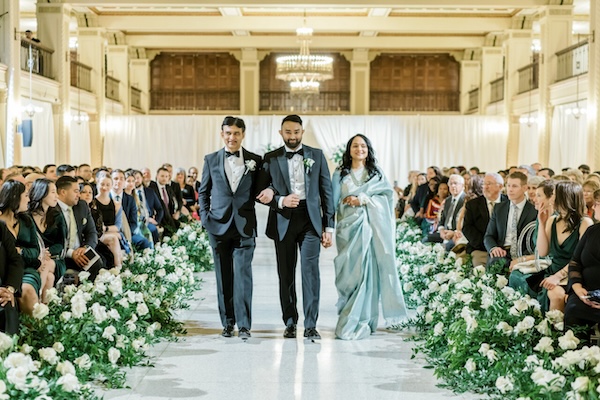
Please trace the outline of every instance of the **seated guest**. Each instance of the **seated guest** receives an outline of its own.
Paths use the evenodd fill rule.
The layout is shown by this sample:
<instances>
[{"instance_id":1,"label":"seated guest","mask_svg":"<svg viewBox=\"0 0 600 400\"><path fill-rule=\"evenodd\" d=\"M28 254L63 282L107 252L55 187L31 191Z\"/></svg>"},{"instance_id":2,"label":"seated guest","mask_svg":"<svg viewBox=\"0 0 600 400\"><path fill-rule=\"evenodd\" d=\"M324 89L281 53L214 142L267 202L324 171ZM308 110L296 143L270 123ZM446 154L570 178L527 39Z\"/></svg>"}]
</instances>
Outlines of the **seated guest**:
<instances>
[{"instance_id":1,"label":"seated guest","mask_svg":"<svg viewBox=\"0 0 600 400\"><path fill-rule=\"evenodd\" d=\"M545 179L540 176L529 176L528 179L528 185L527 198L529 202L535 205L536 201L536 191L538 186L541 182L545 180Z\"/></svg>"},{"instance_id":2,"label":"seated guest","mask_svg":"<svg viewBox=\"0 0 600 400\"><path fill-rule=\"evenodd\" d=\"M143 177L141 171L134 171L133 175L134 177L135 190L137 195L140 200L140 208L145 218L146 223L152 235L154 243L157 243L159 239L159 232L158 227L162 222L164 215L164 210L158 197L155 191L143 185Z\"/></svg>"},{"instance_id":3,"label":"seated guest","mask_svg":"<svg viewBox=\"0 0 600 400\"><path fill-rule=\"evenodd\" d=\"M115 265L113 252L111 250L101 239L105 231L105 227L101 215L97 209L92 207L94 198L92 184L88 182L79 183L80 195L80 199L84 201L88 206L93 219L98 239L98 242L96 246L96 250L103 260L104 265L106 269L112 269ZM113 235L112 242L114 244L116 251L120 251L120 246L118 238Z\"/></svg>"},{"instance_id":4,"label":"seated guest","mask_svg":"<svg viewBox=\"0 0 600 400\"><path fill-rule=\"evenodd\" d=\"M135 189L135 183L134 170L127 170L125 173L125 182L124 193L125 193L133 198L137 209L137 215L136 219L137 225L135 231L131 233L143 236L150 242L151 248L154 248L153 244L154 242L153 235L146 222L147 214L143 209L145 206Z\"/></svg>"},{"instance_id":5,"label":"seated guest","mask_svg":"<svg viewBox=\"0 0 600 400\"><path fill-rule=\"evenodd\" d=\"M526 278L515 279L523 275L518 271L513 271L510 282L512 287L538 299L543 311L564 309L565 288L568 269L568 264L580 238L588 227L593 224L591 219L585 216L582 189L580 185L574 182L562 181L555 184L553 201L555 214L547 207L540 207L538 214L538 221L539 225L536 250L540 257L550 257L551 263L547 269ZM518 286L514 284L520 282Z\"/></svg>"},{"instance_id":6,"label":"seated guest","mask_svg":"<svg viewBox=\"0 0 600 400\"><path fill-rule=\"evenodd\" d=\"M0 322L0 331L4 332L11 335L17 334L19 330L19 317L17 308L15 302L15 294L17 290L21 288L23 275L23 261L17 252L14 238L4 222L0 222L0 307L4 309L4 320Z\"/></svg>"},{"instance_id":7,"label":"seated guest","mask_svg":"<svg viewBox=\"0 0 600 400\"><path fill-rule=\"evenodd\" d=\"M183 206L183 199L180 186L174 181L173 168L171 164L165 163L162 167L166 169L169 175L169 181L168 185L170 188L174 199L174 203L175 211L182 215L188 215L184 213L186 212L182 212ZM157 179L158 181L158 176Z\"/></svg>"},{"instance_id":8,"label":"seated guest","mask_svg":"<svg viewBox=\"0 0 600 400\"><path fill-rule=\"evenodd\" d=\"M468 241L466 248L466 252L471 255L473 266L485 265L487 260L487 251L484 245L484 237L492 212L497 205L502 202L507 201L507 197L501 193L504 183L503 178L497 173L487 173L483 181L483 195L476 198L470 201L465 204L465 211L462 229L462 233Z\"/></svg>"},{"instance_id":9,"label":"seated guest","mask_svg":"<svg viewBox=\"0 0 600 400\"><path fill-rule=\"evenodd\" d=\"M50 179L44 178L34 181L29 192L29 198L28 211L33 219L38 232L42 237L43 241L55 263L55 284L62 278L66 270L66 266L64 257L66 240L68 233L64 218L61 216L59 211L55 209L58 201L56 186Z\"/></svg>"},{"instance_id":10,"label":"seated guest","mask_svg":"<svg viewBox=\"0 0 600 400\"><path fill-rule=\"evenodd\" d=\"M112 179L109 175L104 175L98 182L98 194L96 195L91 208L97 210L100 217L103 222L103 232L99 240L109 247L113 256L115 267L122 267L121 243L123 243L123 247L130 250L125 238L121 233L116 223L116 206L110 195L113 184Z\"/></svg>"},{"instance_id":11,"label":"seated guest","mask_svg":"<svg viewBox=\"0 0 600 400\"><path fill-rule=\"evenodd\" d=\"M200 187L200 181L197 180L198 176L198 169L195 167L191 167L188 169L188 173L187 177L188 179L187 183L191 185L197 193Z\"/></svg>"},{"instance_id":12,"label":"seated guest","mask_svg":"<svg viewBox=\"0 0 600 400\"><path fill-rule=\"evenodd\" d=\"M93 181L93 177L92 170L89 164L81 164L77 169L77 175L83 178L84 182L87 182L92 183Z\"/></svg>"},{"instance_id":13,"label":"seated guest","mask_svg":"<svg viewBox=\"0 0 600 400\"><path fill-rule=\"evenodd\" d=\"M141 174L142 172L143 183L145 187L149 187L152 181L150 168L145 167L140 170Z\"/></svg>"},{"instance_id":14,"label":"seated guest","mask_svg":"<svg viewBox=\"0 0 600 400\"><path fill-rule=\"evenodd\" d=\"M182 194L182 199L184 208L188 211L188 215L198 210L198 206L196 198L196 193L193 187L186 183L186 171L182 168L177 168L175 176L175 182L178 184Z\"/></svg>"},{"instance_id":15,"label":"seated guest","mask_svg":"<svg viewBox=\"0 0 600 400\"><path fill-rule=\"evenodd\" d=\"M584 181L587 178L591 171L591 168L586 164L582 164L578 166L578 170L582 173Z\"/></svg>"},{"instance_id":16,"label":"seated guest","mask_svg":"<svg viewBox=\"0 0 600 400\"><path fill-rule=\"evenodd\" d=\"M438 230L440 238L444 241L446 250L449 251L455 246L454 238L456 227L457 219L465 199L464 184L464 180L462 176L455 174L450 176L448 183L450 195L445 201L445 204L442 213Z\"/></svg>"},{"instance_id":17,"label":"seated guest","mask_svg":"<svg viewBox=\"0 0 600 400\"><path fill-rule=\"evenodd\" d=\"M58 207L67 227L67 232L65 254L65 263L68 268L80 271L84 270L90 273L90 280L94 280L100 270L104 267L102 259L98 259L92 264L90 259L85 255L89 248L96 249L98 238L94 221L89 208L86 202L80 199L79 186L76 179L70 176L63 176L57 179L56 183L58 199Z\"/></svg>"},{"instance_id":18,"label":"seated guest","mask_svg":"<svg viewBox=\"0 0 600 400\"><path fill-rule=\"evenodd\" d=\"M417 220L418 223L423 216L423 212L420 209L422 204L425 200L429 194L429 190L427 182L427 175L424 173L419 173L417 176L416 186L414 194L409 202L409 204L405 213L409 209L413 211L406 215L410 216L414 216Z\"/></svg>"},{"instance_id":19,"label":"seated guest","mask_svg":"<svg viewBox=\"0 0 600 400\"><path fill-rule=\"evenodd\" d=\"M56 172L56 165L54 164L48 164L43 167L43 168L42 172L48 180L54 181L57 179Z\"/></svg>"},{"instance_id":20,"label":"seated guest","mask_svg":"<svg viewBox=\"0 0 600 400\"><path fill-rule=\"evenodd\" d=\"M9 180L2 185L0 192L0 220L4 223L15 240L16 249L23 260L24 270L22 286L15 288L20 295L18 300L20 311L31 316L35 305L45 298L46 291L54 285L54 274L55 264L46 250L42 239L38 234L33 221L26 213L29 198L22 183L15 181Z\"/></svg>"},{"instance_id":21,"label":"seated guest","mask_svg":"<svg viewBox=\"0 0 600 400\"><path fill-rule=\"evenodd\" d=\"M471 188L471 181L472 175L467 171L465 171L459 174L459 175L463 177L464 183L464 189L466 193L470 192Z\"/></svg>"},{"instance_id":22,"label":"seated guest","mask_svg":"<svg viewBox=\"0 0 600 400\"><path fill-rule=\"evenodd\" d=\"M142 235L136 232L137 224L137 209L135 201L132 197L124 192L125 180L125 176L123 170L114 169L111 174L113 181L113 186L111 192L111 197L115 203L116 207L116 211L115 222L122 232L127 233L127 229L130 232L132 244L139 250L153 247L149 240Z\"/></svg>"},{"instance_id":23,"label":"seated guest","mask_svg":"<svg viewBox=\"0 0 600 400\"><path fill-rule=\"evenodd\" d=\"M525 196L527 189L527 176L521 172L516 171L508 176L506 188L507 194L509 201L498 204L494 209L484 236L484 244L489 256L487 264L488 267L495 263L501 262L507 272L511 261L518 258L519 253L526 254L526 243L523 243L523 247L519 250L517 245L519 236L525 226L531 222L536 220L537 214L534 206L528 202Z\"/></svg>"},{"instance_id":24,"label":"seated guest","mask_svg":"<svg viewBox=\"0 0 600 400\"><path fill-rule=\"evenodd\" d=\"M440 182L438 178L434 176L429 183L429 187L433 194L429 198L425 212L424 219L421 225L424 235L427 235L437 231L441 207L449 192L447 181L444 176L444 180Z\"/></svg>"},{"instance_id":25,"label":"seated guest","mask_svg":"<svg viewBox=\"0 0 600 400\"><path fill-rule=\"evenodd\" d=\"M582 172L580 170L576 169L568 169L565 171L563 171L563 175L567 176L571 181L574 181L580 184L580 185L583 184L584 180L584 176Z\"/></svg>"},{"instance_id":26,"label":"seated guest","mask_svg":"<svg viewBox=\"0 0 600 400\"><path fill-rule=\"evenodd\" d=\"M537 162L536 162L532 164L531 165L537 176L542 167L543 167L541 163Z\"/></svg>"},{"instance_id":27,"label":"seated guest","mask_svg":"<svg viewBox=\"0 0 600 400\"><path fill-rule=\"evenodd\" d=\"M75 177L76 175L76 170L73 166L65 164L61 164L63 165L59 165L56 169L56 174L57 178L59 178L63 176L68 176Z\"/></svg>"},{"instance_id":28,"label":"seated guest","mask_svg":"<svg viewBox=\"0 0 600 400\"><path fill-rule=\"evenodd\" d=\"M552 169L548 168L542 168L537 172L537 176L539 176L545 179L552 179L555 174L555 173Z\"/></svg>"},{"instance_id":29,"label":"seated guest","mask_svg":"<svg viewBox=\"0 0 600 400\"><path fill-rule=\"evenodd\" d=\"M586 215L594 219L594 192L600 189L600 185L597 181L592 179L588 179L582 184L583 189L583 193L585 206L586 210Z\"/></svg>"},{"instance_id":30,"label":"seated guest","mask_svg":"<svg viewBox=\"0 0 600 400\"><path fill-rule=\"evenodd\" d=\"M162 167L157 170L156 180L155 185L149 185L153 189L161 201L164 212L163 220L161 224L165 229L168 234L172 234L176 232L179 227L179 223L180 213L177 211L175 203L176 203L175 197L169 185L170 179L168 170Z\"/></svg>"}]
</instances>

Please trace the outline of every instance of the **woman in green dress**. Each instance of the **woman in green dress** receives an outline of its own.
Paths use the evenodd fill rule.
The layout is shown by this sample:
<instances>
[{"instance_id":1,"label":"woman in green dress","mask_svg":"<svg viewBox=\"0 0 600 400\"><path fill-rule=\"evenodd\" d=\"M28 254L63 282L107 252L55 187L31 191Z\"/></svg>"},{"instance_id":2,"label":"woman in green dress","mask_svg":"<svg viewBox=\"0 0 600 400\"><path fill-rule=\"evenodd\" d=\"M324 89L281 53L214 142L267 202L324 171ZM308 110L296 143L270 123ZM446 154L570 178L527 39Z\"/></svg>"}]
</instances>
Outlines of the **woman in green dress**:
<instances>
[{"instance_id":1,"label":"woman in green dress","mask_svg":"<svg viewBox=\"0 0 600 400\"><path fill-rule=\"evenodd\" d=\"M49 253L45 250L43 242L37 233L33 220L26 213L29 198L25 190L25 185L18 181L8 180L2 186L0 190L0 218L5 224L15 239L16 248L24 263L24 272L21 290L21 296L18 300L20 309L23 313L31 314L36 303L42 299L45 291L54 285L54 263L49 257Z\"/></svg>"},{"instance_id":2,"label":"woman in green dress","mask_svg":"<svg viewBox=\"0 0 600 400\"><path fill-rule=\"evenodd\" d=\"M56 209L58 198L55 184L50 179L37 179L32 185L29 194L30 199L29 201L28 210L35 223L37 230L41 236L49 252L51 257L55 262L55 284L64 274L66 270L66 266L64 258L65 246L65 241L68 233L66 223L61 211Z\"/></svg>"}]
</instances>

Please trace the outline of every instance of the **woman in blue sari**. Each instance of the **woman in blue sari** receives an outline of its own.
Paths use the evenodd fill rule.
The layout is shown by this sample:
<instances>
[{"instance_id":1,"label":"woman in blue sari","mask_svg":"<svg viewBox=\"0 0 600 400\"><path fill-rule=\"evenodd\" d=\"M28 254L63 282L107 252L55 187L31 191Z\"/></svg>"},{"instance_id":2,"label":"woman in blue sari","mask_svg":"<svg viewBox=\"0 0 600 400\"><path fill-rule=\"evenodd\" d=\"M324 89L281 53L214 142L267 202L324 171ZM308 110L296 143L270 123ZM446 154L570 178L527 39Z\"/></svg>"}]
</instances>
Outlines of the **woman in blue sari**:
<instances>
[{"instance_id":1,"label":"woman in blue sari","mask_svg":"<svg viewBox=\"0 0 600 400\"><path fill-rule=\"evenodd\" d=\"M368 138L361 134L357 134L349 140L342 161L342 165L334 172L332 180L337 222L336 239L338 254L334 261L336 276L336 285L339 297L337 305L339 317L335 332L337 338L348 340L365 338L376 330L379 317L379 299L381 299L383 316L387 327L405 320L407 314L395 260L395 223L393 203L393 189L377 165L373 149Z\"/></svg>"}]
</instances>

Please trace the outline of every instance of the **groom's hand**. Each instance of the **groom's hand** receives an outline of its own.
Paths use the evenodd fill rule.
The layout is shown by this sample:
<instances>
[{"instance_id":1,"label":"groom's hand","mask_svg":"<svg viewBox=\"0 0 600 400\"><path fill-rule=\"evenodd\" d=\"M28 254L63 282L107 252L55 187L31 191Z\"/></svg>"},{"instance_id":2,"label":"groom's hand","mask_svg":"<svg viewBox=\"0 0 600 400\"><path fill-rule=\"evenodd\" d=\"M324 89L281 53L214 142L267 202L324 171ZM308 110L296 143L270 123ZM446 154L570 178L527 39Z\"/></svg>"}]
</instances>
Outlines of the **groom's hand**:
<instances>
[{"instance_id":1,"label":"groom's hand","mask_svg":"<svg viewBox=\"0 0 600 400\"><path fill-rule=\"evenodd\" d=\"M322 238L321 242L324 248L328 248L328 247L332 246L332 233L330 232L323 232L322 234Z\"/></svg>"},{"instance_id":2,"label":"groom's hand","mask_svg":"<svg viewBox=\"0 0 600 400\"><path fill-rule=\"evenodd\" d=\"M299 196L296 194L292 194L285 196L283 199L283 206L289 208L294 208L298 207L300 200Z\"/></svg>"},{"instance_id":3,"label":"groom's hand","mask_svg":"<svg viewBox=\"0 0 600 400\"><path fill-rule=\"evenodd\" d=\"M274 192L271 188L267 188L263 190L258 194L257 199L259 201L263 204L269 204L272 200L274 196Z\"/></svg>"}]
</instances>

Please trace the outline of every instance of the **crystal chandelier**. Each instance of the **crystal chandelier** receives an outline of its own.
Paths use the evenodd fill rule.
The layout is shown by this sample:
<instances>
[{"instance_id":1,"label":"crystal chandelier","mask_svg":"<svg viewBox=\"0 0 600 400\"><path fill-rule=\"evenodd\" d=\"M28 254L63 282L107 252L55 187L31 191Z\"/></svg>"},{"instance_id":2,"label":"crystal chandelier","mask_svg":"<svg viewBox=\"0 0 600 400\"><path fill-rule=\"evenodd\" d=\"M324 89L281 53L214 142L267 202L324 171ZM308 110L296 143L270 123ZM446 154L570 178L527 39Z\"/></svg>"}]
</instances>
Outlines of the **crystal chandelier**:
<instances>
[{"instance_id":1,"label":"crystal chandelier","mask_svg":"<svg viewBox=\"0 0 600 400\"><path fill-rule=\"evenodd\" d=\"M333 78L333 58L328 56L315 55L311 55L309 51L309 43L314 29L306 27L302 27L295 30L300 44L300 52L296 55L281 56L276 59L277 67L275 78L290 82L290 94L307 96L319 94L319 90L320 82Z\"/></svg>"}]
</instances>

